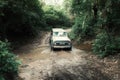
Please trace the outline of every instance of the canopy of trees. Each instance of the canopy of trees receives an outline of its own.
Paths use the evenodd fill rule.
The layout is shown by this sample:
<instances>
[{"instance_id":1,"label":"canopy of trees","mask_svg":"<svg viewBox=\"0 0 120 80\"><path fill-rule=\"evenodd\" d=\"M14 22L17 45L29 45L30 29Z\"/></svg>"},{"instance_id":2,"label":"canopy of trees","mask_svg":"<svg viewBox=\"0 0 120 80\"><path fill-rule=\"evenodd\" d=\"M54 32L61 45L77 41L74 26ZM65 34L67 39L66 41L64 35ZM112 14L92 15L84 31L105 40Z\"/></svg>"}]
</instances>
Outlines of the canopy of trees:
<instances>
[{"instance_id":1,"label":"canopy of trees","mask_svg":"<svg viewBox=\"0 0 120 80\"><path fill-rule=\"evenodd\" d=\"M51 25L51 27L53 27L61 25L64 26L70 26L69 18L64 14L64 11L57 10L52 6L48 6L46 7L48 8L44 8L42 7L46 6L42 1L40 3L40 0L31 0L33 1L25 0L0 0L0 33L1 39L5 39L5 38L9 39L9 37L13 36L13 37L28 36L33 36L37 34L40 30L49 29Z\"/></svg>"},{"instance_id":2,"label":"canopy of trees","mask_svg":"<svg viewBox=\"0 0 120 80\"><path fill-rule=\"evenodd\" d=\"M120 21L120 7L119 9L120 4L120 0L76 0L72 0L72 3L71 10L73 14L76 18L71 35L71 39L72 38L74 39L78 37L78 41L83 41L90 38L95 37L96 37L95 41L93 43L93 49L94 53L98 53L102 56L105 56L109 54L112 54L120 52L120 46L119 41L120 43L119 35L120 27L119 29Z\"/></svg>"},{"instance_id":3,"label":"canopy of trees","mask_svg":"<svg viewBox=\"0 0 120 80\"><path fill-rule=\"evenodd\" d=\"M42 10L40 2L37 0L31 0L33 1L25 0L0 0L0 34L1 34L0 36L3 38L7 38L9 36L18 35L16 36L29 35L36 35L34 34L38 31L35 31L43 27L44 26L44 22L45 22L43 18L43 10Z\"/></svg>"},{"instance_id":4,"label":"canopy of trees","mask_svg":"<svg viewBox=\"0 0 120 80\"><path fill-rule=\"evenodd\" d=\"M70 20L66 14L64 14L64 11L55 9L55 8L52 7L54 6L46 6L44 9L45 14L45 18L44 16L47 26L50 27L62 27L60 26L70 27L71 25Z\"/></svg>"}]
</instances>

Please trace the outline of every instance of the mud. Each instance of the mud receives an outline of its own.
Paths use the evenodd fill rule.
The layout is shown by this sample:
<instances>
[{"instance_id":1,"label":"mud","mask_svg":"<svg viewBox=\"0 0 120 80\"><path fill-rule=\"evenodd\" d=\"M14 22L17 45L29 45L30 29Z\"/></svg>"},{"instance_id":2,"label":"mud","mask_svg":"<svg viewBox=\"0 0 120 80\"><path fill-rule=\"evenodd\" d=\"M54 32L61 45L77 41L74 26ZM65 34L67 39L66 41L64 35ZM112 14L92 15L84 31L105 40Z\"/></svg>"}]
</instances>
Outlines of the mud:
<instances>
[{"instance_id":1,"label":"mud","mask_svg":"<svg viewBox=\"0 0 120 80\"><path fill-rule=\"evenodd\" d=\"M86 60L84 57L87 55L85 51L77 49L74 46L72 50L73 51L63 50L65 49L60 49L55 51L51 51L50 49L49 42L49 34L51 33L46 33L42 40L38 37L34 42L20 48L14 51L18 54L18 58L22 61L21 67L20 65L19 71L18 78L15 79L18 80L111 80L108 77L99 70L95 68L91 68L90 66L86 66L89 62L89 60Z\"/></svg>"}]
</instances>

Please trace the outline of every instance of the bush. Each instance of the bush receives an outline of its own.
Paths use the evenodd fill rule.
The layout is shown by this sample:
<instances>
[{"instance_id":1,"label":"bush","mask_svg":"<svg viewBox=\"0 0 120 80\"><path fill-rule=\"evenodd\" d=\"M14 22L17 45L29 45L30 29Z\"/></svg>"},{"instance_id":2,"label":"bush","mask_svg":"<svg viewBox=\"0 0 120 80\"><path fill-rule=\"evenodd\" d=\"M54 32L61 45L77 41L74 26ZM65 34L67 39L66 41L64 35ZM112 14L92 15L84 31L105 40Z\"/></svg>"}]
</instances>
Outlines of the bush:
<instances>
[{"instance_id":1,"label":"bush","mask_svg":"<svg viewBox=\"0 0 120 80\"><path fill-rule=\"evenodd\" d=\"M91 39L95 34L94 27L93 28L94 24L90 24L93 22L89 23L88 24L89 21L86 22L84 26L83 27L83 22L81 18L77 18L75 22L75 24L72 28L72 32L70 34L70 38L73 39L79 39L76 41L80 41L78 42L83 41L87 39Z\"/></svg>"},{"instance_id":2,"label":"bush","mask_svg":"<svg viewBox=\"0 0 120 80\"><path fill-rule=\"evenodd\" d=\"M5 80L3 77L3 76L0 75L0 80Z\"/></svg>"},{"instance_id":3,"label":"bush","mask_svg":"<svg viewBox=\"0 0 120 80\"><path fill-rule=\"evenodd\" d=\"M43 17L44 16L43 12L42 7L39 0L31 0L33 1L25 0L3 0L1 1L0 2L0 27L1 25L0 29L0 33L3 35L0 35L2 38L3 39L7 38L8 39L10 38L8 37L13 37L13 38L17 36L21 37L25 36L29 37L28 36L32 37L30 36L36 36L38 32L38 30L44 29L42 28L45 27L45 21Z\"/></svg>"},{"instance_id":4,"label":"bush","mask_svg":"<svg viewBox=\"0 0 120 80\"><path fill-rule=\"evenodd\" d=\"M120 48L120 38L116 38L110 35L105 32L101 32L103 33L98 34L96 38L93 43L93 52L98 54L102 57L106 57L105 56L113 54L119 52Z\"/></svg>"},{"instance_id":5,"label":"bush","mask_svg":"<svg viewBox=\"0 0 120 80\"><path fill-rule=\"evenodd\" d=\"M18 71L18 67L20 63L20 62L16 60L16 56L12 53L9 51L9 43L0 41L0 80L4 80L4 77L5 79L7 75L12 75L9 77L11 77L17 73Z\"/></svg>"},{"instance_id":6,"label":"bush","mask_svg":"<svg viewBox=\"0 0 120 80\"><path fill-rule=\"evenodd\" d=\"M65 14L64 15L63 11L59 11L55 9L51 6L49 6L44 9L45 12L45 16L44 16L46 23L49 27L47 28L51 27L55 27L64 26L68 27L72 25L71 24L69 17Z\"/></svg>"}]
</instances>

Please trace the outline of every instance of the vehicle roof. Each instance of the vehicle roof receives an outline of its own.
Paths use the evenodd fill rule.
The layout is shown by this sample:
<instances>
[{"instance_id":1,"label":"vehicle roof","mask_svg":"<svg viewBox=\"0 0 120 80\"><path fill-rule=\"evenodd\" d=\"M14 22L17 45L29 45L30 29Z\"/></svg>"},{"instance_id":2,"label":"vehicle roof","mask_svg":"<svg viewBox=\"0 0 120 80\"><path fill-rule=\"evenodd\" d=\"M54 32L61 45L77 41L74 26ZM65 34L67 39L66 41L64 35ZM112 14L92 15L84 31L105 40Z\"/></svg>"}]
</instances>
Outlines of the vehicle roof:
<instances>
[{"instance_id":1,"label":"vehicle roof","mask_svg":"<svg viewBox=\"0 0 120 80\"><path fill-rule=\"evenodd\" d=\"M52 30L53 32L57 32L60 31L65 32L65 30L61 28L53 28Z\"/></svg>"}]
</instances>

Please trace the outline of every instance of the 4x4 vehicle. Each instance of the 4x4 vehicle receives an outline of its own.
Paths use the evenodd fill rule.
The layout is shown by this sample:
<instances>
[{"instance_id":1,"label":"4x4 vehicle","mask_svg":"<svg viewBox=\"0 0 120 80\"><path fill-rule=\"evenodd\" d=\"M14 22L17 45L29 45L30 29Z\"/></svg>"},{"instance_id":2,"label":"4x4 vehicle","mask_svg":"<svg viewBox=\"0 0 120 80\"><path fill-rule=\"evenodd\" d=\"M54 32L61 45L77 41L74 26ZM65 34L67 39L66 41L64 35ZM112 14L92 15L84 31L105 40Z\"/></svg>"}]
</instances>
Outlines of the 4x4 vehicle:
<instances>
[{"instance_id":1,"label":"4x4 vehicle","mask_svg":"<svg viewBox=\"0 0 120 80\"><path fill-rule=\"evenodd\" d=\"M72 45L71 41L68 37L68 35L66 31L64 29L60 28L53 28L51 32L50 42L51 50L53 50L57 48L66 48L70 50L72 50Z\"/></svg>"}]
</instances>

